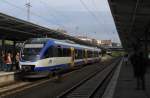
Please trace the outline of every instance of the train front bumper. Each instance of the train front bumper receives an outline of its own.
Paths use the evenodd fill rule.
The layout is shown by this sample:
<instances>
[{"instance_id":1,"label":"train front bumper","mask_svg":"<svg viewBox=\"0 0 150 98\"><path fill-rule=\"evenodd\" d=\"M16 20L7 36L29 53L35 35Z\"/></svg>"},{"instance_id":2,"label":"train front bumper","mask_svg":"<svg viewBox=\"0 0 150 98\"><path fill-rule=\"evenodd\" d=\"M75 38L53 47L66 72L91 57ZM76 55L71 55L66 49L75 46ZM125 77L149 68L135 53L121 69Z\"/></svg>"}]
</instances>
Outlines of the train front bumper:
<instances>
[{"instance_id":1,"label":"train front bumper","mask_svg":"<svg viewBox=\"0 0 150 98\"><path fill-rule=\"evenodd\" d=\"M25 71L21 70L15 73L15 79L19 79L30 78L43 78L52 76L53 75L49 73L51 72L46 71L42 71L36 72L32 71L34 72L30 71Z\"/></svg>"}]
</instances>

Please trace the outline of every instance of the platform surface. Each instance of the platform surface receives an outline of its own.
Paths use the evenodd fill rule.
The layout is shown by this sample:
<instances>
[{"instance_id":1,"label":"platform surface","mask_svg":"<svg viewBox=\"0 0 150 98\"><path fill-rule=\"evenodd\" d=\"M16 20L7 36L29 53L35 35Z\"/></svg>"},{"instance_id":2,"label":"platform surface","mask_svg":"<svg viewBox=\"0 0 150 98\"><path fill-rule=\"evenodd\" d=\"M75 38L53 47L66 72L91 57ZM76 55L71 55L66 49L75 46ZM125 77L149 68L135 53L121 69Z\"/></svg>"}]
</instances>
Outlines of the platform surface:
<instances>
[{"instance_id":1,"label":"platform surface","mask_svg":"<svg viewBox=\"0 0 150 98\"><path fill-rule=\"evenodd\" d=\"M7 72L1 71L0 74L0 86L2 86L12 82L14 82L14 72Z\"/></svg>"},{"instance_id":2,"label":"platform surface","mask_svg":"<svg viewBox=\"0 0 150 98\"><path fill-rule=\"evenodd\" d=\"M137 90L136 87L136 79L134 78L132 65L130 63L127 65L124 64L126 63L123 63L120 71L119 77L117 81L117 84L114 91L113 98L150 98L150 68L147 68L147 72L145 77L146 81L146 88L145 92L144 90Z\"/></svg>"},{"instance_id":3,"label":"platform surface","mask_svg":"<svg viewBox=\"0 0 150 98\"><path fill-rule=\"evenodd\" d=\"M10 72L0 71L0 76L9 75L14 74L14 72Z\"/></svg>"}]
</instances>

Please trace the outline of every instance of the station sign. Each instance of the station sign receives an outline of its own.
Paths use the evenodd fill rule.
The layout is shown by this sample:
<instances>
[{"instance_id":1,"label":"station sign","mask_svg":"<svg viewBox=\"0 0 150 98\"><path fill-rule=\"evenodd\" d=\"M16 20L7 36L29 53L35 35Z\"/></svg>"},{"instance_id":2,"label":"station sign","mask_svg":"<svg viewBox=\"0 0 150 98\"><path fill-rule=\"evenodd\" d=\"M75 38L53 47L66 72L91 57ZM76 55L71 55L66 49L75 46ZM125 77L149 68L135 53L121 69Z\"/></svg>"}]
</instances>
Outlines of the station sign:
<instances>
[{"instance_id":1,"label":"station sign","mask_svg":"<svg viewBox=\"0 0 150 98\"><path fill-rule=\"evenodd\" d=\"M6 40L4 41L5 45L13 45L14 43L14 42L10 40Z\"/></svg>"}]
</instances>

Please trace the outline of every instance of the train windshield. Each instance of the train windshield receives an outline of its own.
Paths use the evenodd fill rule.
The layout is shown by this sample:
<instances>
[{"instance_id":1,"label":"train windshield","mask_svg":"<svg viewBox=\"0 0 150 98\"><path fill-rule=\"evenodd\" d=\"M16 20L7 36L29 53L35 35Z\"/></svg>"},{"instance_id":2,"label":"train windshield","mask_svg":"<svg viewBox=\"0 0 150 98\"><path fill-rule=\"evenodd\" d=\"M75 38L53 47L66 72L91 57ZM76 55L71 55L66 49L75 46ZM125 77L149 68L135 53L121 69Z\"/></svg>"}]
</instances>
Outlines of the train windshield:
<instances>
[{"instance_id":1,"label":"train windshield","mask_svg":"<svg viewBox=\"0 0 150 98\"><path fill-rule=\"evenodd\" d=\"M21 56L23 60L31 61L38 60L39 59L39 55L41 50L43 46L43 44L25 44L24 49L22 51L22 56Z\"/></svg>"},{"instance_id":2,"label":"train windshield","mask_svg":"<svg viewBox=\"0 0 150 98\"><path fill-rule=\"evenodd\" d=\"M24 48L23 50L23 54L26 55L39 55L39 53L41 49L42 48Z\"/></svg>"}]
</instances>

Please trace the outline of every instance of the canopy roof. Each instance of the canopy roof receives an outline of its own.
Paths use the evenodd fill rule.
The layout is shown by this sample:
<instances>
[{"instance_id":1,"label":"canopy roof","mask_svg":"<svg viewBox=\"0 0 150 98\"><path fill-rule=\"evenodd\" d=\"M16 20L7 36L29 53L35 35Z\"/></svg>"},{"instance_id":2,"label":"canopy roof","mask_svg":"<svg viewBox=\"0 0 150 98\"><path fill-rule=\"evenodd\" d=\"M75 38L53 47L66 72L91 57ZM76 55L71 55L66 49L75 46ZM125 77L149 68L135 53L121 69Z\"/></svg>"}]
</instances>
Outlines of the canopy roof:
<instances>
[{"instance_id":1,"label":"canopy roof","mask_svg":"<svg viewBox=\"0 0 150 98\"><path fill-rule=\"evenodd\" d=\"M123 47L127 49L132 49L135 44L138 44L138 46L140 42L142 45L144 41L144 43L146 42L145 40L149 41L150 37L150 32L149 34L150 28L150 0L108 0L109 2L110 7L116 26L117 30L121 40Z\"/></svg>"},{"instance_id":2,"label":"canopy roof","mask_svg":"<svg viewBox=\"0 0 150 98\"><path fill-rule=\"evenodd\" d=\"M86 42L74 37L63 33L55 30L52 30L52 29L37 25L33 23L22 20L11 16L5 15L7 14L0 13L0 39L4 39L15 40L21 41L25 40L29 38L41 37L45 37L45 36L58 39L66 39L74 41L80 44L91 45L93 45L87 42Z\"/></svg>"}]
</instances>

